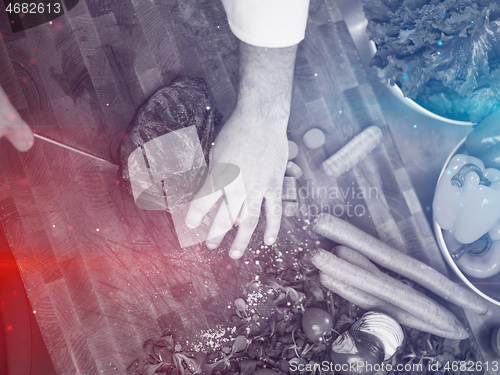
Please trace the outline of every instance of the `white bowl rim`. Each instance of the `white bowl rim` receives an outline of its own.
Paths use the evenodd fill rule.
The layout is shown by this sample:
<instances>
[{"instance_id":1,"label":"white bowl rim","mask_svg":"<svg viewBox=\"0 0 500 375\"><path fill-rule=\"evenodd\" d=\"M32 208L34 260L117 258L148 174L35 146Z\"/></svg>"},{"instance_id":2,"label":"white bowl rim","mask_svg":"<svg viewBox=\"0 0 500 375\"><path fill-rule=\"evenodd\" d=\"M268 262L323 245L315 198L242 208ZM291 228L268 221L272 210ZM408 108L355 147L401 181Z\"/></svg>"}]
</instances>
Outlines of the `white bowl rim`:
<instances>
[{"instance_id":1,"label":"white bowl rim","mask_svg":"<svg viewBox=\"0 0 500 375\"><path fill-rule=\"evenodd\" d=\"M462 272L456 264L453 259L446 245L443 235L442 229L437 222L434 213L433 215L433 224L436 238L441 252L448 264L464 283L471 289L476 293L485 299L495 304L500 306L500 301L494 299L483 292L476 287L474 285ZM447 159L441 172L438 179L438 185L440 181L446 169L446 168L450 161L460 148L465 144L466 137L459 142L459 143L453 150Z\"/></svg>"},{"instance_id":2,"label":"white bowl rim","mask_svg":"<svg viewBox=\"0 0 500 375\"><path fill-rule=\"evenodd\" d=\"M467 126L472 126L477 124L473 122L456 120L441 116L423 107L417 103L412 99L404 96L403 92L399 86L386 83L386 85L393 94L400 100L412 109L428 117L444 122L456 125ZM376 43L369 39L372 56L376 53Z\"/></svg>"},{"instance_id":3,"label":"white bowl rim","mask_svg":"<svg viewBox=\"0 0 500 375\"><path fill-rule=\"evenodd\" d=\"M387 85L391 91L396 96L411 108L424 115L431 118L444 122L455 125L466 126L473 126L477 123L466 121L455 120L441 116L423 107L416 102L412 99L404 96L402 91L399 86L387 84Z\"/></svg>"}]
</instances>

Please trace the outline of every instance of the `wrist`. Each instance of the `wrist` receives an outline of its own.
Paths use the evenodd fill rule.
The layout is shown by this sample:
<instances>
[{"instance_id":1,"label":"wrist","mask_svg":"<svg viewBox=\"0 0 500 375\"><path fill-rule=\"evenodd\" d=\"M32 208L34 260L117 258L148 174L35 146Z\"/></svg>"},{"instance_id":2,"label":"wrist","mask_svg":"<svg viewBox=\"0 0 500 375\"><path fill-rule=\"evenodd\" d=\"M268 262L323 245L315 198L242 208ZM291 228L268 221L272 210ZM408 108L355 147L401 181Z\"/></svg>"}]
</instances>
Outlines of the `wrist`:
<instances>
[{"instance_id":1,"label":"wrist","mask_svg":"<svg viewBox=\"0 0 500 375\"><path fill-rule=\"evenodd\" d=\"M289 119L291 102L290 98L284 97L269 97L259 96L255 91L245 95L239 95L235 110L242 115L255 118L264 124L273 124L282 128L286 129Z\"/></svg>"},{"instance_id":2,"label":"wrist","mask_svg":"<svg viewBox=\"0 0 500 375\"><path fill-rule=\"evenodd\" d=\"M282 124L286 127L290 113L293 77L297 45L284 48L271 48L257 47L241 42L240 47L240 78L238 92L237 110L243 112L251 111L254 116L258 116L272 122Z\"/></svg>"}]
</instances>

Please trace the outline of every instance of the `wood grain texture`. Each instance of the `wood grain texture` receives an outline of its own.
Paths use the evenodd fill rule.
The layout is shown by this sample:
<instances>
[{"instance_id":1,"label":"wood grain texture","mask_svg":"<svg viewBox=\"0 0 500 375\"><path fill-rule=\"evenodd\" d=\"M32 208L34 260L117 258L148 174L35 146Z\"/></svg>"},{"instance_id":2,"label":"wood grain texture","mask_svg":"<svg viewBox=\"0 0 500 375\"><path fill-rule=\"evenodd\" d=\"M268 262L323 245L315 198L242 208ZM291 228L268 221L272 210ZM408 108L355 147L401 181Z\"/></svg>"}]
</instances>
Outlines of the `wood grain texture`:
<instances>
[{"instance_id":1,"label":"wood grain texture","mask_svg":"<svg viewBox=\"0 0 500 375\"><path fill-rule=\"evenodd\" d=\"M139 355L144 341L170 331L180 340L190 338L203 329L225 322L225 310L251 276L245 263L230 261L224 248L213 253L202 247L180 249L167 213L139 210L121 183L116 168L37 140L32 150L20 156L6 141L0 141L0 218L16 258L28 295L58 374L121 374ZM6 14L0 14L0 82L19 111L35 131L110 160L116 160L119 143L137 108L151 93L180 74L205 78L213 101L227 119L235 105L238 81L238 41L231 33L220 1L196 0L81 0L75 8L53 22L13 35L5 24ZM299 45L288 136L300 146L296 161L305 173L298 181L299 204L339 210L347 204L363 206L367 213L345 218L366 231L444 271L444 265L375 96L371 89L340 13L333 1L312 0L305 40ZM367 126L378 125L384 132L384 142L356 167L335 180L322 173L321 163ZM315 126L326 134L326 143L318 149L308 150L301 141L305 132ZM376 188L372 196L345 195L360 189ZM250 247L259 249L261 232ZM294 222L283 222L284 234ZM323 200L320 191L328 191Z\"/></svg>"}]
</instances>

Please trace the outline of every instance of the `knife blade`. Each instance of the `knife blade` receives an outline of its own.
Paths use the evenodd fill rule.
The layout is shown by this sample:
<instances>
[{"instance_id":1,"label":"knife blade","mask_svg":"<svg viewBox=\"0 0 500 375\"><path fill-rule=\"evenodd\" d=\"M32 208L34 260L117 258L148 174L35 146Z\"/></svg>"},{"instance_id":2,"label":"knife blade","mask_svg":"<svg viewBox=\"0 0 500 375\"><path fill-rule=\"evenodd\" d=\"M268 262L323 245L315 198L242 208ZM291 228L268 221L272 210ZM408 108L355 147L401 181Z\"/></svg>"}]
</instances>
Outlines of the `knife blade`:
<instances>
[{"instance_id":1,"label":"knife blade","mask_svg":"<svg viewBox=\"0 0 500 375\"><path fill-rule=\"evenodd\" d=\"M97 160L105 162L114 166L118 166L117 164L113 163L110 161L100 157L84 151L78 149L67 145L57 141L45 136L41 135L37 133L33 133L33 135L37 138L42 140L64 148L80 154L94 159Z\"/></svg>"}]
</instances>

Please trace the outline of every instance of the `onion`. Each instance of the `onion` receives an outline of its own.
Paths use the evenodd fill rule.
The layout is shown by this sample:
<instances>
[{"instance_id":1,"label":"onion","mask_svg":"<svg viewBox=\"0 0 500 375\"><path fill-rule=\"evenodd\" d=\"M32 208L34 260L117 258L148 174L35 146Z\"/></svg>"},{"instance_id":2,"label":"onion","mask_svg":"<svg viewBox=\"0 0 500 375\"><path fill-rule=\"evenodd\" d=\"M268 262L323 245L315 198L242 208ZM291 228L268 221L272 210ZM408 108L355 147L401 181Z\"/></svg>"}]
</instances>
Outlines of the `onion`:
<instances>
[{"instance_id":1,"label":"onion","mask_svg":"<svg viewBox=\"0 0 500 375\"><path fill-rule=\"evenodd\" d=\"M373 375L376 371L376 366L382 363L384 356L384 350L383 343L375 336L369 333L357 330L351 330L345 332L334 341L331 348L330 357L333 362L339 365L340 369L338 373L342 375Z\"/></svg>"},{"instance_id":2,"label":"onion","mask_svg":"<svg viewBox=\"0 0 500 375\"><path fill-rule=\"evenodd\" d=\"M377 337L383 343L384 351L384 361L392 357L401 346L402 346L404 338L404 333L399 323L393 318L388 315L381 313L372 311L364 314L358 321L354 323L351 329L369 333Z\"/></svg>"}]
</instances>

